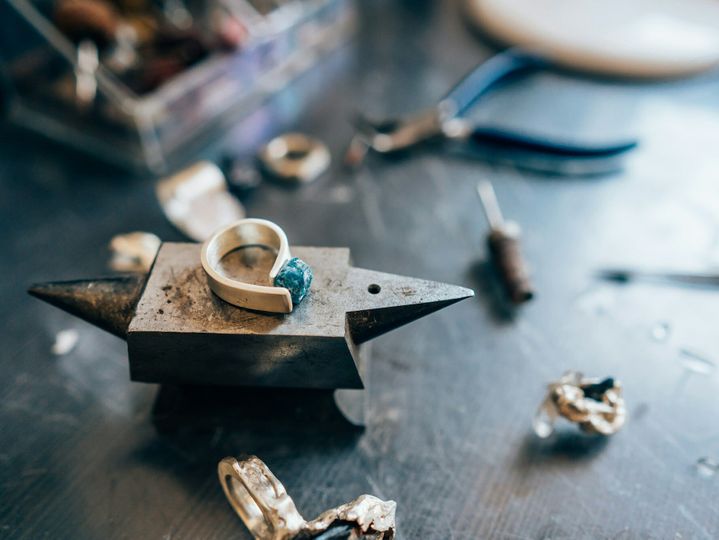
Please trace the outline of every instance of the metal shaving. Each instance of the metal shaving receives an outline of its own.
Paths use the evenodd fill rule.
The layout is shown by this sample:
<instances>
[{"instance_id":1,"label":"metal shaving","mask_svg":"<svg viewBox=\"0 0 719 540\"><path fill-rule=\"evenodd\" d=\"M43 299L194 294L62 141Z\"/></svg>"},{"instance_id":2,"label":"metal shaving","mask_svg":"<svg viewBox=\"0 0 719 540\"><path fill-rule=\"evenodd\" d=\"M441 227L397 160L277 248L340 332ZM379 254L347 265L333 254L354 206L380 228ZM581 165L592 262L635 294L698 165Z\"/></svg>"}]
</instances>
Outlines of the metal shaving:
<instances>
[{"instance_id":1,"label":"metal shaving","mask_svg":"<svg viewBox=\"0 0 719 540\"><path fill-rule=\"evenodd\" d=\"M144 273L149 272L161 243L161 239L152 233L142 232L132 232L114 236L111 241L109 246L112 253L112 257L109 266L114 270L120 272L140 272Z\"/></svg>"},{"instance_id":2,"label":"metal shaving","mask_svg":"<svg viewBox=\"0 0 719 540\"><path fill-rule=\"evenodd\" d=\"M156 187L156 194L166 216L172 224L191 239L201 242L206 240L219 228L244 218L246 214L243 206L229 191L222 171L212 163L204 161L195 164L174 175L160 181Z\"/></svg>"}]
</instances>

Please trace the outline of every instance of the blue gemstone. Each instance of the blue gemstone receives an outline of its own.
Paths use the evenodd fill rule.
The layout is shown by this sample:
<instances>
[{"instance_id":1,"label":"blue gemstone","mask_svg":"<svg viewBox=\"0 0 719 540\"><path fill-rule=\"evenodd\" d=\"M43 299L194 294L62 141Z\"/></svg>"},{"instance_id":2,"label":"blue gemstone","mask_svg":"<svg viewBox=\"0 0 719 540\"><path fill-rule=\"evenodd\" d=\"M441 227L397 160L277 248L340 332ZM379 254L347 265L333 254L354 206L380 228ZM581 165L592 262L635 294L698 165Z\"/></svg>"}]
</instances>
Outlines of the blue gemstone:
<instances>
[{"instance_id":1,"label":"blue gemstone","mask_svg":"<svg viewBox=\"0 0 719 540\"><path fill-rule=\"evenodd\" d=\"M300 259L295 257L288 260L282 267L274 280L274 285L278 287L286 288L290 293L292 299L293 305L299 304L309 291L313 276L312 270L305 262Z\"/></svg>"}]
</instances>

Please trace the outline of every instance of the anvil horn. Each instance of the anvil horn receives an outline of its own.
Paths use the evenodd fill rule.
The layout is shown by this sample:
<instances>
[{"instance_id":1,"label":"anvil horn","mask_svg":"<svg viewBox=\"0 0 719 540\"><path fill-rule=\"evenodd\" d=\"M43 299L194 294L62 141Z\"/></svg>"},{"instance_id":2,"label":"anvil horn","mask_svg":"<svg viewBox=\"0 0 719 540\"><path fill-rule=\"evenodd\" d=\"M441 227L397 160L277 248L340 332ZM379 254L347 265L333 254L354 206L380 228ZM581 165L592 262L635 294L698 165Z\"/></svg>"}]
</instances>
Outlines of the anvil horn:
<instances>
[{"instance_id":1,"label":"anvil horn","mask_svg":"<svg viewBox=\"0 0 719 540\"><path fill-rule=\"evenodd\" d=\"M359 289L366 286L373 295L365 297L366 305L347 311L347 317L350 333L354 342L360 344L425 316L474 295L472 290L463 287L358 268L352 268L348 277L349 284Z\"/></svg>"},{"instance_id":2,"label":"anvil horn","mask_svg":"<svg viewBox=\"0 0 719 540\"><path fill-rule=\"evenodd\" d=\"M121 338L126 338L129 325L146 280L147 275L132 275L99 279L53 282L33 285L28 289L30 294L78 317Z\"/></svg>"}]
</instances>

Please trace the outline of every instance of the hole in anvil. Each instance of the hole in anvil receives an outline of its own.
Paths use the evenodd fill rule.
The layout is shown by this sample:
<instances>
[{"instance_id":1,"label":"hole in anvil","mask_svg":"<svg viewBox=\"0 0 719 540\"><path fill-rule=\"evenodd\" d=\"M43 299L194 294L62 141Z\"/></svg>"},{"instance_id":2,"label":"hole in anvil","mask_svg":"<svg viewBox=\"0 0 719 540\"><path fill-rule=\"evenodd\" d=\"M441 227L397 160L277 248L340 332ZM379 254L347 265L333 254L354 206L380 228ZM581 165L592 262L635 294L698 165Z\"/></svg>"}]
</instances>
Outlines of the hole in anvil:
<instances>
[{"instance_id":1,"label":"hole in anvil","mask_svg":"<svg viewBox=\"0 0 719 540\"><path fill-rule=\"evenodd\" d=\"M367 289L369 293L374 294L378 294L381 290L381 289L380 285L376 284L370 284Z\"/></svg>"},{"instance_id":2,"label":"hole in anvil","mask_svg":"<svg viewBox=\"0 0 719 540\"><path fill-rule=\"evenodd\" d=\"M272 285L269 277L269 273L276 258L276 251L266 246L244 246L230 252L221 259L218 269L220 273L226 277L248 283L252 283L262 285Z\"/></svg>"}]
</instances>

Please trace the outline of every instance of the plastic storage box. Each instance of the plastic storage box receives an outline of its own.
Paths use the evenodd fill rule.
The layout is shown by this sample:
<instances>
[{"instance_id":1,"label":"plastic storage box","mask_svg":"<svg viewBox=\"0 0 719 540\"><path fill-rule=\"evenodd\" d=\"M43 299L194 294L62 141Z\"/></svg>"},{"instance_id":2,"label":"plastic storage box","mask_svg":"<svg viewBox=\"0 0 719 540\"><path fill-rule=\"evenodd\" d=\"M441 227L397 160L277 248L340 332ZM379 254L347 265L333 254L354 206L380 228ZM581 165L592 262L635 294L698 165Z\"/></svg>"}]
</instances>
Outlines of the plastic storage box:
<instances>
[{"instance_id":1,"label":"plastic storage box","mask_svg":"<svg viewBox=\"0 0 719 540\"><path fill-rule=\"evenodd\" d=\"M6 0L0 11L0 40L4 74L10 90L8 117L11 121L123 166L147 168L160 173L182 161L228 121L255 107L259 101L311 66L324 54L347 40L354 33L355 11L351 0L300 0L280 3L276 8L266 11L244 0L230 0L249 19L252 26L251 36L241 48L233 51L215 51L202 61L170 79L151 92L139 95L125 85L100 63L92 75L96 88L90 105L77 103L77 78L83 76L78 61L81 50L53 25L40 4L29 0Z\"/></svg>"}]
</instances>

